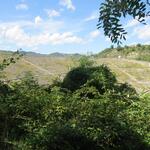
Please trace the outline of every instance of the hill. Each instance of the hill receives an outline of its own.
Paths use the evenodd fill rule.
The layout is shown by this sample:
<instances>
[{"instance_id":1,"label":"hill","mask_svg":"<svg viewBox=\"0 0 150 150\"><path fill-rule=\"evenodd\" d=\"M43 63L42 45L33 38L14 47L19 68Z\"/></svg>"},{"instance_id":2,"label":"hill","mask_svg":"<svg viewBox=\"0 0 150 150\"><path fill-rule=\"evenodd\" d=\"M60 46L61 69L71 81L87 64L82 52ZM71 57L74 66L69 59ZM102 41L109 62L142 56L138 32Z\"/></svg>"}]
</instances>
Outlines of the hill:
<instances>
[{"instance_id":1,"label":"hill","mask_svg":"<svg viewBox=\"0 0 150 150\"><path fill-rule=\"evenodd\" d=\"M22 51L21 53L25 55L16 63L9 66L5 70L5 80L15 80L20 78L23 77L26 72L30 72L38 79L41 84L45 84L49 83L55 78L59 76L64 76L64 75L69 69L72 65L73 59L75 57L81 56L82 55L73 54L71 55L58 53L54 53L47 55L31 52L26 52ZM10 57L13 53L14 52L8 51L0 51L0 62L5 58L6 58Z\"/></svg>"},{"instance_id":2,"label":"hill","mask_svg":"<svg viewBox=\"0 0 150 150\"><path fill-rule=\"evenodd\" d=\"M108 48L104 50L95 56L102 58L124 58L133 59L146 61L150 61L150 45L144 45L138 44L136 45L130 46L126 46L122 47L118 46L117 48L110 47L112 48Z\"/></svg>"},{"instance_id":3,"label":"hill","mask_svg":"<svg viewBox=\"0 0 150 150\"><path fill-rule=\"evenodd\" d=\"M50 55L44 55L32 53L27 53L15 64L10 65L9 67L5 69L5 81L13 81L17 79L22 78L25 74L27 72L31 72L34 76L39 82L41 84L47 84L51 83L53 79L57 77L61 79L65 76L65 75L70 69L78 64L78 59L79 59L81 55L70 55L58 54L58 53ZM129 57L129 53L127 58L123 55L126 51L119 51L119 52L118 56L117 54L118 53L111 50L106 50L101 53L96 57L92 57L96 63L97 65L104 64L105 64L110 67L111 70L115 73L117 77L120 82L127 82L134 86L139 92L144 91L150 89L150 63L148 62L143 61L139 60L133 60L136 59L135 57ZM1 61L5 58L11 56L12 52L7 51L0 51L0 61ZM147 50L140 50L141 54L144 53L143 55L144 55ZM122 57L122 58L118 59L119 53ZM104 57L106 58L102 58L102 56ZM112 55L115 54L116 53L116 55ZM149 46L144 46L147 47Z\"/></svg>"}]
</instances>

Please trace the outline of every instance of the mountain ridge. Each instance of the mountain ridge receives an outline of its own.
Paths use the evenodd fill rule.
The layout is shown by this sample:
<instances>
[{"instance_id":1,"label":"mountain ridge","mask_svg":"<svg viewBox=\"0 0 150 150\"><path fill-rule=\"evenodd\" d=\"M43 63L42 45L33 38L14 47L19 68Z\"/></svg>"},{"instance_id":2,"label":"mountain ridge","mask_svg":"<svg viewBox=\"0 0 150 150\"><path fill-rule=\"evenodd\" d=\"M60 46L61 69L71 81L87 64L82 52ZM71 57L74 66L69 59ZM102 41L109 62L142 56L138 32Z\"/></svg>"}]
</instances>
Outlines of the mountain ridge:
<instances>
[{"instance_id":1,"label":"mountain ridge","mask_svg":"<svg viewBox=\"0 0 150 150\"><path fill-rule=\"evenodd\" d=\"M83 55L78 53L74 53L70 54L66 53L55 52L47 54L42 54L37 52L27 51L19 51L21 54L29 56L44 56L57 57L61 57L76 56L81 56ZM14 54L12 53L16 51L6 50L0 50L0 54L7 54L5 55L10 54Z\"/></svg>"}]
</instances>

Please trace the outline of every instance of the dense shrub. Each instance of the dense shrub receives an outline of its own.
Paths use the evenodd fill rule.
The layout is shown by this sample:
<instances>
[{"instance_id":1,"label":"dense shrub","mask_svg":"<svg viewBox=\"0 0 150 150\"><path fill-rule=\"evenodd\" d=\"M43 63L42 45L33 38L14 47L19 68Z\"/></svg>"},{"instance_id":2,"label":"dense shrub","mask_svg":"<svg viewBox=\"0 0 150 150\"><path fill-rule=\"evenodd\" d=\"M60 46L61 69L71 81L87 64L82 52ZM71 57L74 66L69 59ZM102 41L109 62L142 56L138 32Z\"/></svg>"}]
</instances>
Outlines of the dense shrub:
<instances>
[{"instance_id":1,"label":"dense shrub","mask_svg":"<svg viewBox=\"0 0 150 150\"><path fill-rule=\"evenodd\" d=\"M102 95L107 93L108 94L113 97L113 94L115 97L122 98L128 97L128 99L132 98L137 99L137 94L135 89L126 83L122 84L119 84L115 76L110 70L107 66L103 65L96 67L80 67L74 68L69 72L68 73L64 79L61 86L63 88L65 88L73 92L82 88L83 89L83 87L87 87L85 92L89 91L90 87L92 87L96 88L97 91L98 89L98 93ZM83 92L83 90L81 91Z\"/></svg>"},{"instance_id":2,"label":"dense shrub","mask_svg":"<svg viewBox=\"0 0 150 150\"><path fill-rule=\"evenodd\" d=\"M82 87L83 85L88 84L90 86L95 86L99 91L103 89L101 88L112 88L116 82L117 81L114 74L111 72L107 66L102 65L98 67L78 67L73 69L69 72L68 73L64 79L62 83L62 87L72 91L74 91Z\"/></svg>"},{"instance_id":3,"label":"dense shrub","mask_svg":"<svg viewBox=\"0 0 150 150\"><path fill-rule=\"evenodd\" d=\"M80 67L73 69L72 69L66 76L63 81L62 86L62 87L72 91L74 91L78 89L83 85L86 83L90 76L92 70L89 70L89 68L85 68Z\"/></svg>"},{"instance_id":4,"label":"dense shrub","mask_svg":"<svg viewBox=\"0 0 150 150\"><path fill-rule=\"evenodd\" d=\"M149 126L150 122L149 111L150 105L149 96L139 97L134 89L129 84L119 84L114 74L105 66L103 65L98 67L86 66L80 66L71 70L64 79L62 83L56 84L48 88L39 85L38 83L31 74L27 74L21 81L8 85L1 82L0 85L0 143L0 149L5 150L35 150L84 150L82 149L91 150L146 150L150 149L150 133Z\"/></svg>"}]
</instances>

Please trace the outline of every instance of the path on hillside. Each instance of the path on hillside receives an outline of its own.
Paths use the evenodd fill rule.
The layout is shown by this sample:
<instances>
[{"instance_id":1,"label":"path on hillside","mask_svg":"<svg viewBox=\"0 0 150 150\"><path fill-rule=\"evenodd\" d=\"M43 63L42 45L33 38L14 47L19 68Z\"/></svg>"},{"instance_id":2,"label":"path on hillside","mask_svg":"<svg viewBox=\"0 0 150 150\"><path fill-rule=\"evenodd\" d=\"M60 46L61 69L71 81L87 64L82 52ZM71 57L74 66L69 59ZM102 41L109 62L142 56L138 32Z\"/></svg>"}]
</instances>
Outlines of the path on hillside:
<instances>
[{"instance_id":1,"label":"path on hillside","mask_svg":"<svg viewBox=\"0 0 150 150\"><path fill-rule=\"evenodd\" d=\"M145 68L149 70L150 72L150 63L148 62L133 60L129 59L131 60L127 59L122 59L121 61L127 62L130 63L139 64L143 66L141 69L145 69ZM134 81L140 84L150 84L150 81L145 81L147 82L143 81L140 81L136 79L136 77L128 73L126 70L122 69L121 70L120 68L115 65L118 69L120 69L120 72L121 71L127 75Z\"/></svg>"},{"instance_id":2,"label":"path on hillside","mask_svg":"<svg viewBox=\"0 0 150 150\"><path fill-rule=\"evenodd\" d=\"M129 59L125 59L121 58L120 59L116 58L99 58L94 60L97 62L97 65L104 64L105 64L115 73L117 78L119 82L124 83L128 83L134 87L139 93L145 91L150 91L150 64L149 62L133 60ZM58 76L62 79L63 79L68 70L64 70L63 68L58 67L54 67L54 64L57 63L57 60L52 63L46 63L50 61L46 61L43 59L38 59L32 60L32 58L23 58L19 61L22 61L21 65L17 66L17 63L16 66L17 67L24 67L19 69L21 70L19 71L23 72L27 70L33 71L34 75L36 75L41 84L42 83L46 84L47 83L55 77ZM7 81L17 80L21 78L16 78L17 75L13 76ZM64 66L64 62L60 65L63 67ZM48 68L54 68L52 69L46 69ZM66 62L66 63L70 64L67 62ZM25 65L25 66L23 65L24 63Z\"/></svg>"},{"instance_id":3,"label":"path on hillside","mask_svg":"<svg viewBox=\"0 0 150 150\"><path fill-rule=\"evenodd\" d=\"M139 64L144 66L144 68L146 68L150 69L150 62L143 61L139 60L127 59L122 59L122 60L130 63L134 63Z\"/></svg>"},{"instance_id":4,"label":"path on hillside","mask_svg":"<svg viewBox=\"0 0 150 150\"><path fill-rule=\"evenodd\" d=\"M22 60L26 63L30 64L31 65L41 71L45 72L45 73L50 75L54 75L54 73L52 73L48 70L45 69L41 67L36 65L29 61L24 58Z\"/></svg>"},{"instance_id":5,"label":"path on hillside","mask_svg":"<svg viewBox=\"0 0 150 150\"><path fill-rule=\"evenodd\" d=\"M141 84L145 85L149 84L150 86L150 81L141 81L136 78L137 77L132 75L127 71L128 70L122 67L119 67L118 64L117 64L113 62L117 62L119 60L119 61L125 63L123 62L134 63L139 64L143 66L142 69L146 68L150 70L150 66L149 65L150 63L142 61L131 60L127 59L115 59L113 57L112 61L113 60L112 62L110 57L110 59L106 58L107 59L103 59L107 62L106 63L110 64L111 67L116 69L120 72L121 72L130 78L132 81L138 83L136 84ZM54 73L50 72L50 71L43 68L35 64L34 64L26 59L24 57L22 60L27 63L31 65L39 70L44 72L49 75L54 75Z\"/></svg>"},{"instance_id":6,"label":"path on hillside","mask_svg":"<svg viewBox=\"0 0 150 150\"><path fill-rule=\"evenodd\" d=\"M130 74L125 70L121 68L120 68L116 65L112 64L114 67L120 71L125 74L133 81L139 84L150 84L150 81L140 81L136 79L136 77Z\"/></svg>"},{"instance_id":7,"label":"path on hillside","mask_svg":"<svg viewBox=\"0 0 150 150\"><path fill-rule=\"evenodd\" d=\"M143 89L150 89L150 77L148 76L150 73L150 64L149 62L141 61L126 59L108 58L102 58L101 60L100 58L100 63L103 63L107 65L116 73L117 73L119 78L120 82L128 82L138 89L140 92ZM139 78L137 77L141 77L141 79ZM147 72L144 71L146 70ZM124 74L125 76L122 75Z\"/></svg>"},{"instance_id":8,"label":"path on hillside","mask_svg":"<svg viewBox=\"0 0 150 150\"><path fill-rule=\"evenodd\" d=\"M128 59L124 59L122 60L126 61L130 63L134 63L139 64L143 66L142 69L148 69L150 72L150 63L145 61L141 61ZM146 84L150 85L150 80L148 81L140 81L135 78L136 79L136 83L137 82L140 84ZM144 75L144 74L143 73L143 75ZM132 75L132 77L133 77L133 76Z\"/></svg>"}]
</instances>

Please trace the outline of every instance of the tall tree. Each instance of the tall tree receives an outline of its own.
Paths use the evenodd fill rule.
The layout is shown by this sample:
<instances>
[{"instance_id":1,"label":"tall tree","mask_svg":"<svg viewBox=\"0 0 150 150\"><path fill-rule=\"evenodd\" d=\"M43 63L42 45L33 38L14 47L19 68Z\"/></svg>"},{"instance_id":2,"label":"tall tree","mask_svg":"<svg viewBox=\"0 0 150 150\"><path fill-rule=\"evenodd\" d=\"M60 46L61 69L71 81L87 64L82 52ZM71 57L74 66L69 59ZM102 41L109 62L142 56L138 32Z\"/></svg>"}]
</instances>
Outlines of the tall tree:
<instances>
[{"instance_id":1,"label":"tall tree","mask_svg":"<svg viewBox=\"0 0 150 150\"><path fill-rule=\"evenodd\" d=\"M120 22L120 19L123 17L127 17L127 15L129 15L136 19L141 23L146 24L145 19L146 17L150 15L150 11L149 9L150 5L150 1L148 0L105 0L105 2L101 4L99 13L100 12L98 24L97 23L98 29L103 27L104 31L104 34L110 38L113 43L115 43L120 44L122 40L126 40L126 38L125 36L127 33Z\"/></svg>"}]
</instances>

